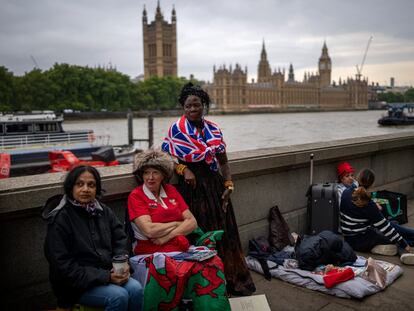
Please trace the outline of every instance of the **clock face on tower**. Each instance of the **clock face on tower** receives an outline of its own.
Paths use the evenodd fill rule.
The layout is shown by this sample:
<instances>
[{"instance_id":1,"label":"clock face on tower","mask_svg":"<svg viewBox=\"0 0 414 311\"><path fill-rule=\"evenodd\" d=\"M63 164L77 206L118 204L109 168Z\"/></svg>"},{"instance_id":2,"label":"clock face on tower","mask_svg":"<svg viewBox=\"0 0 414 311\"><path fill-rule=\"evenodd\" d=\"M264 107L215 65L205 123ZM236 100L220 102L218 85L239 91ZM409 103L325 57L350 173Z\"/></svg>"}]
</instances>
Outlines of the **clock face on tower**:
<instances>
[{"instance_id":1,"label":"clock face on tower","mask_svg":"<svg viewBox=\"0 0 414 311\"><path fill-rule=\"evenodd\" d=\"M325 68L325 63L320 63L319 65L319 69L322 70L326 69Z\"/></svg>"},{"instance_id":2,"label":"clock face on tower","mask_svg":"<svg viewBox=\"0 0 414 311\"><path fill-rule=\"evenodd\" d=\"M327 65L327 69L330 70L331 68L331 64L329 62Z\"/></svg>"}]
</instances>

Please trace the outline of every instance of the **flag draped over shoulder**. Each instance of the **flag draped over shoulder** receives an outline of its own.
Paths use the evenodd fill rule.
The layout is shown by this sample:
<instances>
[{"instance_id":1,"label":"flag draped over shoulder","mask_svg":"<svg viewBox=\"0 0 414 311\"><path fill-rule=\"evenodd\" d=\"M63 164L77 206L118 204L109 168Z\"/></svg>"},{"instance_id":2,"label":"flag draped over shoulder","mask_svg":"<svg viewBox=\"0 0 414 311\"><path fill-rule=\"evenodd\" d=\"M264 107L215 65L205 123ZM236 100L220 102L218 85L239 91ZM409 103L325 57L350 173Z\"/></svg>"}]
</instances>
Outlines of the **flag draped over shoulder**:
<instances>
[{"instance_id":1,"label":"flag draped over shoulder","mask_svg":"<svg viewBox=\"0 0 414 311\"><path fill-rule=\"evenodd\" d=\"M224 153L226 149L226 145L223 139L223 135L218 125L213 122L203 119L203 127L201 132L183 115L178 121L172 124L162 145L162 150L186 162L199 162L204 161L209 165L211 170L216 171L218 170L218 166L216 154Z\"/></svg>"}]
</instances>

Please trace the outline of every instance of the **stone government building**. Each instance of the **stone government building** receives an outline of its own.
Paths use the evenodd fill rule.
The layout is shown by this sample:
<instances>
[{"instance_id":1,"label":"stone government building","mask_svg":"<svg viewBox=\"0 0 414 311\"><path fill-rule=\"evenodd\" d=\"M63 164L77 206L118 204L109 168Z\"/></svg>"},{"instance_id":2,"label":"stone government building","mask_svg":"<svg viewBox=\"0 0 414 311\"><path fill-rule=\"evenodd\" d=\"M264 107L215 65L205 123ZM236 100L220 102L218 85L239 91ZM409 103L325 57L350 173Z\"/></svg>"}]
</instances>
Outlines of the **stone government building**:
<instances>
[{"instance_id":1,"label":"stone government building","mask_svg":"<svg viewBox=\"0 0 414 311\"><path fill-rule=\"evenodd\" d=\"M348 78L345 82L340 80L338 85L331 83L331 77L332 65L325 42L318 63L318 74L305 72L302 82L295 81L293 66L290 64L287 81L285 77L285 71L280 69L272 71L268 61L264 41L263 44L258 69L257 82L247 83L247 67L243 70L240 65L236 64L234 69L223 66L213 69L213 82L205 86L218 110L224 111L281 110L351 110L368 108L368 81L359 77L355 79Z\"/></svg>"},{"instance_id":2,"label":"stone government building","mask_svg":"<svg viewBox=\"0 0 414 311\"><path fill-rule=\"evenodd\" d=\"M176 23L177 21L175 8L172 9L171 23L165 22L158 0L155 17L155 20L148 24L147 12L144 6L142 19L143 35L144 73L144 79L154 76L162 77L167 76L177 77L177 38Z\"/></svg>"},{"instance_id":3,"label":"stone government building","mask_svg":"<svg viewBox=\"0 0 414 311\"><path fill-rule=\"evenodd\" d=\"M332 62L325 41L318 64L318 73L305 73L302 82L296 81L292 64L290 64L287 80L285 76L285 70L272 70L268 61L264 41L263 43L256 81L248 82L248 71L236 63L235 68L223 66L213 68L213 82L203 86L209 93L214 104L214 109L225 112L260 111L309 110L343 110L368 109L368 81L358 76L354 79L349 78L345 81L339 80L339 84L331 83ZM142 18L143 33L144 79L154 76L162 77L167 76L177 77L177 32L176 28L177 20L175 8L173 7L171 15L171 23L165 22L158 0L154 21L148 23L147 11L144 6Z\"/></svg>"}]
</instances>

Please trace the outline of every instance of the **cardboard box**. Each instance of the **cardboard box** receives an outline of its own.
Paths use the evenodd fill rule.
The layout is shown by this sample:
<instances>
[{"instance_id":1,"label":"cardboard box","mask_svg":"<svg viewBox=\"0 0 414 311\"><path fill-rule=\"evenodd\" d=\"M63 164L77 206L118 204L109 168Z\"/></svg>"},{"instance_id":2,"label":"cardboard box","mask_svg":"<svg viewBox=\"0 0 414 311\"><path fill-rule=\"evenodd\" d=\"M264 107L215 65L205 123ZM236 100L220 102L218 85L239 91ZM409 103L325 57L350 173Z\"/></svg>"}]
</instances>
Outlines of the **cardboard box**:
<instances>
[{"instance_id":1,"label":"cardboard box","mask_svg":"<svg viewBox=\"0 0 414 311\"><path fill-rule=\"evenodd\" d=\"M258 295L242 297L232 298L229 299L231 308L232 311L271 311L265 295L263 293L262 295Z\"/></svg>"}]
</instances>

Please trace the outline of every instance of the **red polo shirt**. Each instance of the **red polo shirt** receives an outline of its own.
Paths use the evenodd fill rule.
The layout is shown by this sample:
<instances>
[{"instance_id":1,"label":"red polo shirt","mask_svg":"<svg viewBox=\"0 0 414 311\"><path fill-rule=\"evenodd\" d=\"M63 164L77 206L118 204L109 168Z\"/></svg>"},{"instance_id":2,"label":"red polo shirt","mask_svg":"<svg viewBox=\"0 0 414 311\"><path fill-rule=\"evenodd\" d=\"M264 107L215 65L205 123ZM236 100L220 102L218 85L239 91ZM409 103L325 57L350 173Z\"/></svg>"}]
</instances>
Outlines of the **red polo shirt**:
<instances>
[{"instance_id":1,"label":"red polo shirt","mask_svg":"<svg viewBox=\"0 0 414 311\"><path fill-rule=\"evenodd\" d=\"M188 207L184 200L174 186L168 184L161 187L160 192L160 197L163 203L164 204L159 203L151 192L143 185L136 188L130 193L128 200L128 206L129 218L133 225L134 233L137 240L137 244L134 249L134 254L148 254L156 252L186 251L189 246L188 240L183 236L177 236L166 243L162 245L157 245L145 238L133 221L136 218L145 215L149 215L153 223L164 223L183 220L182 213L189 208Z\"/></svg>"}]
</instances>

